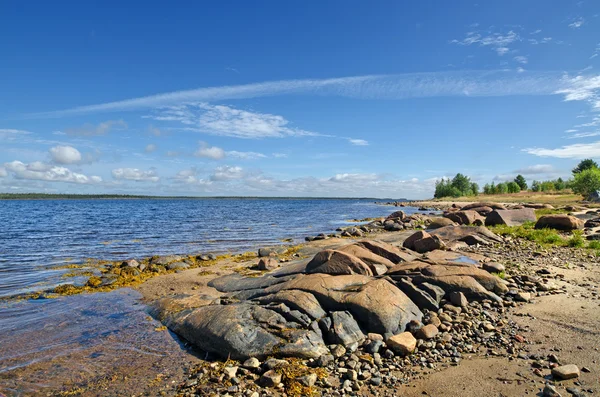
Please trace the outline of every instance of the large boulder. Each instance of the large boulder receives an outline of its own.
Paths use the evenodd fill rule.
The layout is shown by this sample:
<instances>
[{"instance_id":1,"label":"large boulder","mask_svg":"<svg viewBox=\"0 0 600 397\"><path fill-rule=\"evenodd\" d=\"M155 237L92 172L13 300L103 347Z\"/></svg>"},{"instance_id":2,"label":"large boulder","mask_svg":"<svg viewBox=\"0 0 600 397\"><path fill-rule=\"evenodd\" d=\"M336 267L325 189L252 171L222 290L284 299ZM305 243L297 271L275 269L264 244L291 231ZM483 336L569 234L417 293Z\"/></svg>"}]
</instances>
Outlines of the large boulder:
<instances>
[{"instance_id":1,"label":"large boulder","mask_svg":"<svg viewBox=\"0 0 600 397\"><path fill-rule=\"evenodd\" d=\"M415 256L407 252L403 251L392 245L387 243L373 240L358 241L355 245L361 246L379 256L383 257L387 259L395 264L402 262L408 262L416 259Z\"/></svg>"},{"instance_id":2,"label":"large boulder","mask_svg":"<svg viewBox=\"0 0 600 397\"><path fill-rule=\"evenodd\" d=\"M331 323L331 327L325 330L327 342L330 344L340 344L344 346L348 346L363 341L365 337L358 324L351 314L346 311L338 311L330 313Z\"/></svg>"},{"instance_id":3,"label":"large boulder","mask_svg":"<svg viewBox=\"0 0 600 397\"><path fill-rule=\"evenodd\" d=\"M295 329L279 313L257 305L241 303L230 305L211 305L169 314L160 313L164 323L173 331L204 351L210 352L225 358L230 357L237 360L244 360L251 357L262 358L274 355L281 356L290 356L306 358L316 358L329 352L320 336L312 330L300 329Z\"/></svg>"},{"instance_id":4,"label":"large boulder","mask_svg":"<svg viewBox=\"0 0 600 397\"><path fill-rule=\"evenodd\" d=\"M293 309L298 310L308 315L311 319L316 320L324 317L328 314L323 310L318 301L313 295L307 292L299 290L283 290L274 294L261 297L257 299L261 304L278 303L283 303Z\"/></svg>"},{"instance_id":5,"label":"large boulder","mask_svg":"<svg viewBox=\"0 0 600 397\"><path fill-rule=\"evenodd\" d=\"M424 238L427 238L431 236L428 232L424 231L417 231L417 232L413 234L404 240L403 244L403 248L404 247L411 250L415 250L415 246L414 244L415 242Z\"/></svg>"},{"instance_id":6,"label":"large boulder","mask_svg":"<svg viewBox=\"0 0 600 397\"><path fill-rule=\"evenodd\" d=\"M481 216L478 212L469 210L460 210L462 211L449 212L443 215L447 218L461 225L471 225L476 224L483 225L485 219Z\"/></svg>"},{"instance_id":7,"label":"large boulder","mask_svg":"<svg viewBox=\"0 0 600 397\"><path fill-rule=\"evenodd\" d=\"M427 229L436 229L447 226L455 225L455 222L447 218L438 217L431 219L431 221L428 225Z\"/></svg>"},{"instance_id":8,"label":"large boulder","mask_svg":"<svg viewBox=\"0 0 600 397\"><path fill-rule=\"evenodd\" d=\"M536 215L534 209L530 208L521 208L523 209L500 210L495 210L487 215L485 222L486 226L500 225L515 226L519 226L526 222L530 221L534 222L537 220Z\"/></svg>"},{"instance_id":9,"label":"large boulder","mask_svg":"<svg viewBox=\"0 0 600 397\"><path fill-rule=\"evenodd\" d=\"M430 236L414 241L414 250L419 253L424 253L445 248L445 243L441 240L439 236Z\"/></svg>"},{"instance_id":10,"label":"large boulder","mask_svg":"<svg viewBox=\"0 0 600 397\"><path fill-rule=\"evenodd\" d=\"M343 252L347 254L351 255L359 259L369 266L374 275L379 275L384 274L388 268L394 267L395 263L370 251L363 247L358 245L352 244L337 249L337 251Z\"/></svg>"},{"instance_id":11,"label":"large boulder","mask_svg":"<svg viewBox=\"0 0 600 397\"><path fill-rule=\"evenodd\" d=\"M475 208L488 207L498 210L503 210L507 208L503 205L498 203L486 202L477 202L475 203L469 204L461 208L461 210L471 210Z\"/></svg>"},{"instance_id":12,"label":"large boulder","mask_svg":"<svg viewBox=\"0 0 600 397\"><path fill-rule=\"evenodd\" d=\"M266 289L267 293L276 292L287 289L298 289L313 294L325 311L349 311L366 332L371 332L383 334L393 334L404 329L411 320L418 320L422 319L422 313L416 305L397 287L385 279L375 279L361 275L342 275L334 276L327 274L298 275L295 279Z\"/></svg>"},{"instance_id":13,"label":"large boulder","mask_svg":"<svg viewBox=\"0 0 600 397\"><path fill-rule=\"evenodd\" d=\"M405 213L402 211L396 211L386 217L386 220L400 220L400 221L404 220L405 216Z\"/></svg>"},{"instance_id":14,"label":"large boulder","mask_svg":"<svg viewBox=\"0 0 600 397\"><path fill-rule=\"evenodd\" d=\"M535 226L536 229L548 228L560 230L565 231L569 231L578 229L582 229L584 226L584 222L576 217L564 214L555 214L553 215L545 215L539 218Z\"/></svg>"},{"instance_id":15,"label":"large boulder","mask_svg":"<svg viewBox=\"0 0 600 397\"><path fill-rule=\"evenodd\" d=\"M464 226L447 226L428 232L432 235L438 236L447 244L450 242L461 241L468 236L477 236L489 242L501 242L504 240L486 228L480 226L476 227Z\"/></svg>"},{"instance_id":16,"label":"large boulder","mask_svg":"<svg viewBox=\"0 0 600 397\"><path fill-rule=\"evenodd\" d=\"M494 211L494 209L490 207L484 206L482 207L476 207L469 210L474 211L478 213L483 216L487 216L490 212Z\"/></svg>"},{"instance_id":17,"label":"large boulder","mask_svg":"<svg viewBox=\"0 0 600 397\"><path fill-rule=\"evenodd\" d=\"M306 267L306 273L322 273L336 275L357 274L371 276L373 275L371 268L364 262L360 259L350 254L344 252L333 250L325 250L316 254Z\"/></svg>"}]
</instances>

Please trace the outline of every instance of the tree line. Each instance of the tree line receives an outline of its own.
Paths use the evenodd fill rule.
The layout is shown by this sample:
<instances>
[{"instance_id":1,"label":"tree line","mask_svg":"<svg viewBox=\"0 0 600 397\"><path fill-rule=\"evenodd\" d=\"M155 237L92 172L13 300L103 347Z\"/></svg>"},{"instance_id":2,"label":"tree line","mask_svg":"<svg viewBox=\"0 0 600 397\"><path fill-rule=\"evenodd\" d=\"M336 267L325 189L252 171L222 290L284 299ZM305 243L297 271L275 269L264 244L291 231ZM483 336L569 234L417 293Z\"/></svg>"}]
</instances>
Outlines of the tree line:
<instances>
[{"instance_id":1,"label":"tree line","mask_svg":"<svg viewBox=\"0 0 600 397\"><path fill-rule=\"evenodd\" d=\"M580 194L587 198L593 193L600 190L600 169L597 163L591 159L584 159L572 171L573 177L565 181L561 178L545 181L532 181L530 187L522 175L517 175L513 181L497 183L492 182L484 185L482 193L488 195L513 193L517 193L529 190L535 192L561 191L569 189L576 193ZM453 178L443 178L436 182L434 198L450 197L476 196L480 193L478 184L472 181L468 176L459 173Z\"/></svg>"}]
</instances>

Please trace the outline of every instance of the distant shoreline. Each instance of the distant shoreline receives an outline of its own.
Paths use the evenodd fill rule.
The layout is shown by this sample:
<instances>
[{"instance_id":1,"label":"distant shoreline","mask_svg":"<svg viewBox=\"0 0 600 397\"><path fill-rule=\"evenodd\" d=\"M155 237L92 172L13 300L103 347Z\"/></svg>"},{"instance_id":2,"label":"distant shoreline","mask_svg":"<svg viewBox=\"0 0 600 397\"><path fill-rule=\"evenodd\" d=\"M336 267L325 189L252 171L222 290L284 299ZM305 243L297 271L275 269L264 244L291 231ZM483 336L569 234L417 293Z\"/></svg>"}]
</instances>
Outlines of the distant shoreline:
<instances>
[{"instance_id":1,"label":"distant shoreline","mask_svg":"<svg viewBox=\"0 0 600 397\"><path fill-rule=\"evenodd\" d=\"M114 199L201 199L263 199L286 200L367 200L408 202L408 200L403 198L399 199L364 197L293 197L271 196L157 196L135 195L121 195L101 194L97 195L77 194L56 194L34 193L0 193L0 200L44 200L63 199L67 200L86 199L91 200Z\"/></svg>"}]
</instances>

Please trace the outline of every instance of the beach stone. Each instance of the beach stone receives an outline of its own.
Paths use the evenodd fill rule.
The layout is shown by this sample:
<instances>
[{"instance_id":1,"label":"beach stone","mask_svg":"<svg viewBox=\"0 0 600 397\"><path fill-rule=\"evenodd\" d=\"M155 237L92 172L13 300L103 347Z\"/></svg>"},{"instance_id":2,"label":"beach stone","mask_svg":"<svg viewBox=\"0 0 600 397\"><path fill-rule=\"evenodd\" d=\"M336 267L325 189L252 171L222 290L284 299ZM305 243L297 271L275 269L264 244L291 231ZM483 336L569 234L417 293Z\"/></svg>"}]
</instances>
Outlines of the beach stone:
<instances>
[{"instance_id":1,"label":"beach stone","mask_svg":"<svg viewBox=\"0 0 600 397\"><path fill-rule=\"evenodd\" d=\"M333 363L335 360L334 356L330 354L325 354L321 356L315 361L315 365L319 367L325 367Z\"/></svg>"},{"instance_id":2,"label":"beach stone","mask_svg":"<svg viewBox=\"0 0 600 397\"><path fill-rule=\"evenodd\" d=\"M183 262L174 262L169 264L168 263L167 268L170 270L179 270L188 269L189 267L189 265Z\"/></svg>"},{"instance_id":3,"label":"beach stone","mask_svg":"<svg viewBox=\"0 0 600 397\"><path fill-rule=\"evenodd\" d=\"M256 359L258 358L252 357L243 362L242 367L244 368L251 369L255 369L259 368L261 364L260 361L261 360Z\"/></svg>"},{"instance_id":4,"label":"beach stone","mask_svg":"<svg viewBox=\"0 0 600 397\"><path fill-rule=\"evenodd\" d=\"M455 225L455 222L447 218L437 217L432 219L427 228L430 229L436 229L447 226L454 225Z\"/></svg>"},{"instance_id":5,"label":"beach stone","mask_svg":"<svg viewBox=\"0 0 600 397\"><path fill-rule=\"evenodd\" d=\"M315 384L317 380L317 374L313 373L307 375L305 375L298 378L297 379L298 382L302 385L306 387L313 387Z\"/></svg>"},{"instance_id":6,"label":"beach stone","mask_svg":"<svg viewBox=\"0 0 600 397\"><path fill-rule=\"evenodd\" d=\"M86 285L92 287L97 287L101 285L103 281L100 277L94 276L92 276L87 280Z\"/></svg>"},{"instance_id":7,"label":"beach stone","mask_svg":"<svg viewBox=\"0 0 600 397\"><path fill-rule=\"evenodd\" d=\"M419 253L423 253L439 249L443 249L445 247L445 243L437 236L430 236L418 240L414 242L414 250Z\"/></svg>"},{"instance_id":8,"label":"beach stone","mask_svg":"<svg viewBox=\"0 0 600 397\"><path fill-rule=\"evenodd\" d=\"M332 320L332 323L327 340L331 343L342 345L346 347L352 345L353 343L360 342L365 339L365 337L356 321L349 312L345 311L330 312L330 316Z\"/></svg>"},{"instance_id":9,"label":"beach stone","mask_svg":"<svg viewBox=\"0 0 600 397\"><path fill-rule=\"evenodd\" d=\"M257 265L257 270L267 271L276 269L280 266L279 265L278 261L274 258L270 257L266 256L268 257L262 257L259 261Z\"/></svg>"},{"instance_id":10,"label":"beach stone","mask_svg":"<svg viewBox=\"0 0 600 397\"><path fill-rule=\"evenodd\" d=\"M173 255L170 255L166 256L162 256L152 257L150 261L150 264L154 265L165 266L172 262L181 261L182 258L179 256Z\"/></svg>"},{"instance_id":11,"label":"beach stone","mask_svg":"<svg viewBox=\"0 0 600 397\"><path fill-rule=\"evenodd\" d=\"M514 226L519 226L526 222L535 222L537 219L534 209L530 208L524 208L522 209L500 210L496 210L488 214L485 220L485 226L501 225Z\"/></svg>"},{"instance_id":12,"label":"beach stone","mask_svg":"<svg viewBox=\"0 0 600 397\"><path fill-rule=\"evenodd\" d=\"M306 267L306 273L320 273L336 275L348 275L355 274L371 276L374 274L373 273L368 265L358 258L352 255L339 251L327 249L316 254Z\"/></svg>"},{"instance_id":13,"label":"beach stone","mask_svg":"<svg viewBox=\"0 0 600 397\"><path fill-rule=\"evenodd\" d=\"M445 217L461 225L471 225L477 223L482 224L485 220L478 212L469 210L462 210L460 211L451 212L444 214L444 218Z\"/></svg>"},{"instance_id":14,"label":"beach stone","mask_svg":"<svg viewBox=\"0 0 600 397\"><path fill-rule=\"evenodd\" d=\"M420 328L415 334L417 338L426 340L433 339L439 332L438 328L434 325L433 324L429 324Z\"/></svg>"},{"instance_id":15,"label":"beach stone","mask_svg":"<svg viewBox=\"0 0 600 397\"><path fill-rule=\"evenodd\" d=\"M138 268L140 267L140 263L136 260L134 259L131 259L124 261L121 263L121 267L126 267L126 266L134 268Z\"/></svg>"},{"instance_id":16,"label":"beach stone","mask_svg":"<svg viewBox=\"0 0 600 397\"><path fill-rule=\"evenodd\" d=\"M545 385L542 391L542 397L562 397L561 395L553 385L549 384L545 384Z\"/></svg>"},{"instance_id":17,"label":"beach stone","mask_svg":"<svg viewBox=\"0 0 600 397\"><path fill-rule=\"evenodd\" d=\"M347 351L345 347L341 345L331 345L330 348L331 353L335 358L339 358L344 356L345 355Z\"/></svg>"},{"instance_id":18,"label":"beach stone","mask_svg":"<svg viewBox=\"0 0 600 397\"><path fill-rule=\"evenodd\" d=\"M547 215L540 217L535 225L535 229L550 228L558 230L567 231L575 230L583 228L584 222L576 217L564 214L555 214L553 215Z\"/></svg>"},{"instance_id":19,"label":"beach stone","mask_svg":"<svg viewBox=\"0 0 600 397\"><path fill-rule=\"evenodd\" d=\"M416 348L417 341L414 337L410 332L405 332L398 334L391 337L386 341L386 345L396 353L405 356L413 352Z\"/></svg>"},{"instance_id":20,"label":"beach stone","mask_svg":"<svg viewBox=\"0 0 600 397\"><path fill-rule=\"evenodd\" d=\"M282 375L277 373L275 370L270 370L262 374L262 375L259 381L259 384L264 387L275 387L281 383Z\"/></svg>"},{"instance_id":21,"label":"beach stone","mask_svg":"<svg viewBox=\"0 0 600 397\"><path fill-rule=\"evenodd\" d=\"M414 245L416 241L432 236L427 232L425 231L418 231L407 238L403 243L403 247L407 248L411 250L415 250L415 246Z\"/></svg>"},{"instance_id":22,"label":"beach stone","mask_svg":"<svg viewBox=\"0 0 600 397\"><path fill-rule=\"evenodd\" d=\"M386 217L386 220L396 220L394 219L404 220L405 216L405 213L402 211L396 211Z\"/></svg>"},{"instance_id":23,"label":"beach stone","mask_svg":"<svg viewBox=\"0 0 600 397\"><path fill-rule=\"evenodd\" d=\"M505 267L504 265L497 262L487 262L482 265L482 268L487 271L491 273L501 273L505 271Z\"/></svg>"},{"instance_id":24,"label":"beach stone","mask_svg":"<svg viewBox=\"0 0 600 397\"><path fill-rule=\"evenodd\" d=\"M278 255L277 254L277 251L273 248L260 248L257 253L259 258L274 256Z\"/></svg>"},{"instance_id":25,"label":"beach stone","mask_svg":"<svg viewBox=\"0 0 600 397\"><path fill-rule=\"evenodd\" d=\"M463 293L459 291L454 291L449 294L449 299L452 304L457 306L460 307L467 307L469 303L467 299Z\"/></svg>"},{"instance_id":26,"label":"beach stone","mask_svg":"<svg viewBox=\"0 0 600 397\"><path fill-rule=\"evenodd\" d=\"M568 364L570 365L565 365L553 368L551 371L552 377L562 380L577 378L581 375L578 367L573 364Z\"/></svg>"},{"instance_id":27,"label":"beach stone","mask_svg":"<svg viewBox=\"0 0 600 397\"><path fill-rule=\"evenodd\" d=\"M396 222L392 222L390 223L386 223L384 227L385 230L388 231L399 231L404 230L405 227L403 225Z\"/></svg>"},{"instance_id":28,"label":"beach stone","mask_svg":"<svg viewBox=\"0 0 600 397\"><path fill-rule=\"evenodd\" d=\"M230 367L225 367L223 371L224 371L225 376L229 379L235 378L238 370L238 368L237 366L234 366Z\"/></svg>"},{"instance_id":29,"label":"beach stone","mask_svg":"<svg viewBox=\"0 0 600 397\"><path fill-rule=\"evenodd\" d=\"M529 301L531 298L531 293L527 292L518 292L515 296L515 300L523 302L529 302Z\"/></svg>"}]
</instances>

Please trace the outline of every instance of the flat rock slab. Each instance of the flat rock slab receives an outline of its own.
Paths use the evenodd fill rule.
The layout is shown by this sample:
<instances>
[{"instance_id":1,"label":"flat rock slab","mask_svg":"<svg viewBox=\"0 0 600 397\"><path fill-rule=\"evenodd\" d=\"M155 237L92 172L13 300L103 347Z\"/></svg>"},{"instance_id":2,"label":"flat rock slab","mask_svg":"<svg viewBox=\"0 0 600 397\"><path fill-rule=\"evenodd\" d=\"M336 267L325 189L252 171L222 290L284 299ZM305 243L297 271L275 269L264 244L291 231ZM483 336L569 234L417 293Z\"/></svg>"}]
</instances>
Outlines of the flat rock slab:
<instances>
[{"instance_id":1,"label":"flat rock slab","mask_svg":"<svg viewBox=\"0 0 600 397\"><path fill-rule=\"evenodd\" d=\"M211 352L221 357L229 357L239 360L244 360L251 357L262 358L274 355L308 358L316 358L329 352L322 339L318 334L311 330L297 329L290 329L288 323L283 316L272 310L256 305L242 303L231 305L211 305L167 315L163 320L169 328L204 351Z\"/></svg>"},{"instance_id":2,"label":"flat rock slab","mask_svg":"<svg viewBox=\"0 0 600 397\"><path fill-rule=\"evenodd\" d=\"M210 281L208 285L222 292L230 292L248 290L270 287L270 286L282 283L294 277L293 275L279 277L275 277L271 275L267 275L260 277L245 277L237 273L232 273L232 274L217 278Z\"/></svg>"},{"instance_id":3,"label":"flat rock slab","mask_svg":"<svg viewBox=\"0 0 600 397\"><path fill-rule=\"evenodd\" d=\"M530 208L521 208L523 209L501 210L495 210L488 214L485 220L485 225L488 226L496 225L519 226L527 222L535 222L537 219L534 209Z\"/></svg>"},{"instance_id":4,"label":"flat rock slab","mask_svg":"<svg viewBox=\"0 0 600 397\"><path fill-rule=\"evenodd\" d=\"M447 243L461 240L468 236L478 236L485 240L492 242L503 242L502 238L492 232L486 228L480 226L476 227L466 226L448 226L429 231L431 235L436 235L442 239L443 241Z\"/></svg>"},{"instance_id":5,"label":"flat rock slab","mask_svg":"<svg viewBox=\"0 0 600 397\"><path fill-rule=\"evenodd\" d=\"M571 379L576 378L580 376L580 371L577 366L573 364L568 364L570 365L565 365L553 368L551 372L553 377L563 380Z\"/></svg>"}]
</instances>

